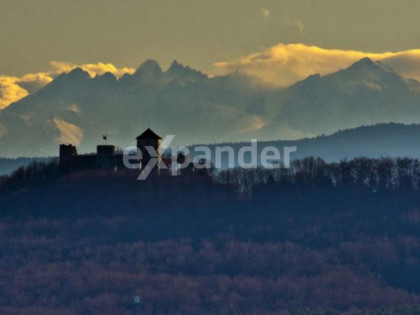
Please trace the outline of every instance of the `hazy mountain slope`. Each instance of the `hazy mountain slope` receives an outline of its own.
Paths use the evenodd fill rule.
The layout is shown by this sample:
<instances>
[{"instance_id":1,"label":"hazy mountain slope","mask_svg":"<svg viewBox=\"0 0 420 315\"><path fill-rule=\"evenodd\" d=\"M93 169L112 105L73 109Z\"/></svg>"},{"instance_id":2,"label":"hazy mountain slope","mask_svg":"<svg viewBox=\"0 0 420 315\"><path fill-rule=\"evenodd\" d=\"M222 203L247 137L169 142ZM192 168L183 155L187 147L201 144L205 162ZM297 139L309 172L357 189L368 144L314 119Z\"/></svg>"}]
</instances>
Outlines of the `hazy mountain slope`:
<instances>
[{"instance_id":1,"label":"hazy mountain slope","mask_svg":"<svg viewBox=\"0 0 420 315\"><path fill-rule=\"evenodd\" d=\"M324 135L313 138L309 138L291 141L263 141L257 143L258 153L258 164L260 164L260 153L263 148L269 146L277 147L282 155L281 160L283 160L283 149L286 147L296 147L297 151L291 154L291 158L295 159L309 157L320 157L326 161L331 162L358 157L380 158L383 157L401 157L420 158L420 124L407 125L392 123L370 126L366 126L340 131L330 135ZM233 147L236 153L235 166L238 166L237 159L239 149L245 146L250 146L250 143L243 142L241 143L220 143L216 146L224 146L229 145ZM228 168L228 163L227 154L222 154L222 168ZM215 161L215 145L212 145L212 161ZM245 155L246 162L250 161L250 155ZM198 154L202 154L199 150Z\"/></svg>"},{"instance_id":2,"label":"hazy mountain slope","mask_svg":"<svg viewBox=\"0 0 420 315\"><path fill-rule=\"evenodd\" d=\"M6 157L55 155L59 143L72 143L78 146L80 152L91 152L100 141L102 134L107 133L111 142L122 147L133 145L135 137L149 125L161 135L176 134L176 144L213 143L231 141L243 141L255 138L260 140L293 139L324 133L332 133L336 130L383 122L420 123L420 87L417 81L403 79L392 71L366 58L348 68L324 77L312 76L286 89L270 90L255 83L255 79L239 73L216 77L210 77L175 61L167 71L162 71L157 61L149 60L141 65L133 75L126 74L118 80L115 76L109 73L93 78L81 69L62 74L44 88L0 111L0 156Z\"/></svg>"},{"instance_id":3,"label":"hazy mountain slope","mask_svg":"<svg viewBox=\"0 0 420 315\"><path fill-rule=\"evenodd\" d=\"M361 156L370 158L391 157L405 157L420 158L420 149L419 140L420 134L420 125L416 124L411 125L407 125L392 123L370 126L366 126L340 131L328 136L322 136L312 139L304 139L296 141L280 141L274 144L280 147L287 146L297 146L297 152L295 155L296 158L311 156L321 157L327 161L336 161L347 158L348 159ZM268 141L267 145L271 144Z\"/></svg>"},{"instance_id":4,"label":"hazy mountain slope","mask_svg":"<svg viewBox=\"0 0 420 315\"><path fill-rule=\"evenodd\" d=\"M420 94L418 93L419 85L417 81L404 79L391 70L366 58L356 63L347 69L322 77L315 75L290 87L287 91L279 113L275 120L282 124L287 124L291 127L303 131L317 134L334 132L339 129L344 129L367 124L374 124L384 122L392 122L415 123L420 121Z\"/></svg>"},{"instance_id":5,"label":"hazy mountain slope","mask_svg":"<svg viewBox=\"0 0 420 315\"><path fill-rule=\"evenodd\" d=\"M79 146L81 151L90 151L101 138L102 134L107 133L114 143L123 146L132 145L135 137L147 126L151 126L163 135L176 133L179 142L211 141L221 134L227 139L241 140L246 134L249 126L253 124L254 116L247 112L248 102L254 101L254 95L261 90L250 83L250 79L239 74L223 77L210 78L197 71L174 62L167 72L163 72L157 63L149 60L142 64L133 75L125 75L119 81L110 73L93 78L81 69L76 69L67 74L63 74L35 94L31 95L0 112L0 123L3 131L0 135L1 156L29 156L54 153L58 144L62 142L71 142ZM40 133L44 133L41 139L47 143L41 143ZM36 145L28 147L28 142Z\"/></svg>"}]
</instances>

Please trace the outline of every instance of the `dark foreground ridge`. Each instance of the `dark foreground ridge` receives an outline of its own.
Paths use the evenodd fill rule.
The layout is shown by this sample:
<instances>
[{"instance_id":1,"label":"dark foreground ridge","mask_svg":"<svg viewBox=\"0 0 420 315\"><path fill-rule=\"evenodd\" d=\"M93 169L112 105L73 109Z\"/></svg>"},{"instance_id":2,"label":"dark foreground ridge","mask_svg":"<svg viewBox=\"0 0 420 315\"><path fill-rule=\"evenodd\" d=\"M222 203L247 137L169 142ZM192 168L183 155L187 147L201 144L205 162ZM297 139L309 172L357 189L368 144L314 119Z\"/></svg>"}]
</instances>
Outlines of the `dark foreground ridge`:
<instances>
[{"instance_id":1,"label":"dark foreground ridge","mask_svg":"<svg viewBox=\"0 0 420 315\"><path fill-rule=\"evenodd\" d=\"M259 169L249 170L236 169L218 173L213 177L152 177L143 182L126 175L103 171L82 171L62 175L56 163L36 163L2 179L0 189L1 218L0 233L0 313L15 314L98 314L102 313L133 314L132 296L142 295L141 311L145 314L233 314L237 313L276 314L289 311L299 314L337 312L411 314L420 311L420 228L420 161L411 159L358 159L329 164L317 159L309 158L293 162L292 168L268 171Z\"/></svg>"}]
</instances>

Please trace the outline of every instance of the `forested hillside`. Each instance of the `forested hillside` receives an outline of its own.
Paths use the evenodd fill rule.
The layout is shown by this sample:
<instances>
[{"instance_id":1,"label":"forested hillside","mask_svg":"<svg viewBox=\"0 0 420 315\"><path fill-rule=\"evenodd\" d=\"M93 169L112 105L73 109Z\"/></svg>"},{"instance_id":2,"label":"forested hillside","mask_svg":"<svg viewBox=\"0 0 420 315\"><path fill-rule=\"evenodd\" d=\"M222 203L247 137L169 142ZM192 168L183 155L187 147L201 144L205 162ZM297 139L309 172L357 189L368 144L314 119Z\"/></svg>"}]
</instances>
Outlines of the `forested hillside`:
<instances>
[{"instance_id":1,"label":"forested hillside","mask_svg":"<svg viewBox=\"0 0 420 315\"><path fill-rule=\"evenodd\" d=\"M420 161L411 159L357 159L330 164L318 159L310 158L294 162L289 170L232 170L216 174L215 178L188 179L180 177L142 183L91 177L90 183L85 181L81 174L62 177L54 164L35 164L1 181L0 263L0 312L10 314L81 314L133 314L133 295L142 295L141 312L148 314L197 314L235 313L280 314L281 310L302 314L324 314L328 311L358 313L413 314L420 311L420 209Z\"/></svg>"}]
</instances>

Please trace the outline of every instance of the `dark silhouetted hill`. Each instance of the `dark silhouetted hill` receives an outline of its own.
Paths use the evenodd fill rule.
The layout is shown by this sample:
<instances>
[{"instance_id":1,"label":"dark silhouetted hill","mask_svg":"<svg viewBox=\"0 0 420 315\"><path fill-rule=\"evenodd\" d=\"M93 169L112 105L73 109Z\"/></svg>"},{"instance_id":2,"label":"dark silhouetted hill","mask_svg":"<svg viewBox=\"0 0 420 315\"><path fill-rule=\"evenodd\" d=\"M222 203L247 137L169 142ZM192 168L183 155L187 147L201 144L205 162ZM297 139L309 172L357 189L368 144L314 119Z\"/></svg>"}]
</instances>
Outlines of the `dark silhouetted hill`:
<instances>
[{"instance_id":1,"label":"dark silhouetted hill","mask_svg":"<svg viewBox=\"0 0 420 315\"><path fill-rule=\"evenodd\" d=\"M26 166L33 162L46 162L50 160L50 158L18 158L14 159L10 158L0 158L0 176L5 175L7 175L18 169L18 168Z\"/></svg>"},{"instance_id":2,"label":"dark silhouetted hill","mask_svg":"<svg viewBox=\"0 0 420 315\"><path fill-rule=\"evenodd\" d=\"M420 210L420 161L416 159L372 159L362 158L330 164L315 157L292 162L292 168L272 171L235 169L219 173L216 182L205 179L151 177L149 181L139 183L129 174L115 174L104 172L80 172L63 175L58 173L56 164L35 163L0 181L0 314L130 314L134 313L133 296L142 296L141 313L146 314L219 314L240 313L273 314L334 314L339 313L368 314L418 314L420 302Z\"/></svg>"}]
</instances>

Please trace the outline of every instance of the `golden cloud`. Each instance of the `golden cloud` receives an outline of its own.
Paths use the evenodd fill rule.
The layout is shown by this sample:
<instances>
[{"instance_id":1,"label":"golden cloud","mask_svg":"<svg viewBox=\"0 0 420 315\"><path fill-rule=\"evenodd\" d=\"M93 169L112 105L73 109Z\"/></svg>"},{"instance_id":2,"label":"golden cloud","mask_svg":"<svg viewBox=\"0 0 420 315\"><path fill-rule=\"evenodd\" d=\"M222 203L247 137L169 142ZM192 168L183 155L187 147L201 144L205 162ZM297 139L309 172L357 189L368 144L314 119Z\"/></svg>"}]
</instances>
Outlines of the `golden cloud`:
<instances>
[{"instance_id":1,"label":"golden cloud","mask_svg":"<svg viewBox=\"0 0 420 315\"><path fill-rule=\"evenodd\" d=\"M1 138L8 134L8 129L2 124L0 124L0 138Z\"/></svg>"},{"instance_id":2,"label":"golden cloud","mask_svg":"<svg viewBox=\"0 0 420 315\"><path fill-rule=\"evenodd\" d=\"M264 17L267 18L269 17L271 12L267 9L262 9L261 12Z\"/></svg>"},{"instance_id":3,"label":"golden cloud","mask_svg":"<svg viewBox=\"0 0 420 315\"><path fill-rule=\"evenodd\" d=\"M347 67L353 63L363 58L368 57L389 66L405 78L412 78L420 81L420 49L397 52L374 53L351 50L325 49L315 46L310 46L303 44L278 44L264 51L252 54L239 59L239 60L215 63L216 71L217 74L224 74L238 71L258 77L266 84L273 87L283 87L288 86L311 75L316 74L325 75Z\"/></svg>"},{"instance_id":4,"label":"golden cloud","mask_svg":"<svg viewBox=\"0 0 420 315\"><path fill-rule=\"evenodd\" d=\"M30 94L35 92L52 81L53 79L50 73L36 73L34 74L27 74L21 77L17 82L18 85L23 88Z\"/></svg>"},{"instance_id":5,"label":"golden cloud","mask_svg":"<svg viewBox=\"0 0 420 315\"><path fill-rule=\"evenodd\" d=\"M240 130L240 132L245 133L260 130L265 127L265 123L262 117L255 115L247 117L246 126Z\"/></svg>"},{"instance_id":6,"label":"golden cloud","mask_svg":"<svg viewBox=\"0 0 420 315\"><path fill-rule=\"evenodd\" d=\"M117 68L112 64L99 62L95 64L84 64L80 65L64 62L52 61L51 65L53 69L45 72L33 73L26 74L20 77L3 75L0 75L0 110L19 100L28 95L37 91L44 86L49 83L57 76L62 73L67 72L79 67L86 71L93 77L97 75L101 75L107 72L110 72L119 78L126 73L134 73L135 69L126 67L122 68Z\"/></svg>"},{"instance_id":7,"label":"golden cloud","mask_svg":"<svg viewBox=\"0 0 420 315\"><path fill-rule=\"evenodd\" d=\"M293 25L297 27L299 31L300 34L302 35L304 32L304 25L302 21L298 19L296 19L293 21Z\"/></svg>"},{"instance_id":8,"label":"golden cloud","mask_svg":"<svg viewBox=\"0 0 420 315\"><path fill-rule=\"evenodd\" d=\"M60 136L56 139L58 143L71 143L77 146L79 146L82 140L83 140L84 132L81 128L75 125L58 118L53 118L53 122L60 133Z\"/></svg>"},{"instance_id":9,"label":"golden cloud","mask_svg":"<svg viewBox=\"0 0 420 315\"><path fill-rule=\"evenodd\" d=\"M29 94L27 91L18 84L19 78L11 76L12 77L6 76L0 76L0 109L7 107L11 103L17 100L21 99Z\"/></svg>"},{"instance_id":10,"label":"golden cloud","mask_svg":"<svg viewBox=\"0 0 420 315\"><path fill-rule=\"evenodd\" d=\"M105 63L99 62L95 64L86 64L78 65L66 62L52 61L51 64L55 70L56 73L68 72L78 67L89 73L93 77L97 75L102 75L108 72L112 73L118 78L127 73L131 74L135 72L135 69L126 67L122 68L116 68L113 64L109 63Z\"/></svg>"}]
</instances>

